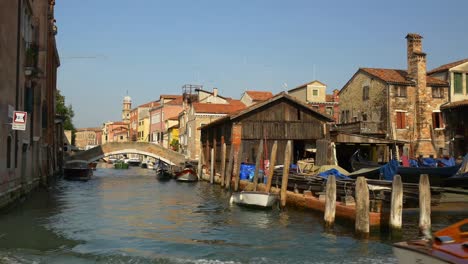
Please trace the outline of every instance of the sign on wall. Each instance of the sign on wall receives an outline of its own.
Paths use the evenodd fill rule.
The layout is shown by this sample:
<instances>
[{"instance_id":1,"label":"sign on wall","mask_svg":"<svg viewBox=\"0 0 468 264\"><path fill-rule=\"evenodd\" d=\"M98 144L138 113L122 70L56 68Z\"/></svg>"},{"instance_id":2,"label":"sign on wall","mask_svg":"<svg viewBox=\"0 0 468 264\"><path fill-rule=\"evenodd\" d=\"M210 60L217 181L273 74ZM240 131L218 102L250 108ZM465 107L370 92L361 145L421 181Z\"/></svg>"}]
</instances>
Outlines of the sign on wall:
<instances>
[{"instance_id":1,"label":"sign on wall","mask_svg":"<svg viewBox=\"0 0 468 264\"><path fill-rule=\"evenodd\" d=\"M12 130L26 130L27 112L21 111L14 111L13 116Z\"/></svg>"}]
</instances>

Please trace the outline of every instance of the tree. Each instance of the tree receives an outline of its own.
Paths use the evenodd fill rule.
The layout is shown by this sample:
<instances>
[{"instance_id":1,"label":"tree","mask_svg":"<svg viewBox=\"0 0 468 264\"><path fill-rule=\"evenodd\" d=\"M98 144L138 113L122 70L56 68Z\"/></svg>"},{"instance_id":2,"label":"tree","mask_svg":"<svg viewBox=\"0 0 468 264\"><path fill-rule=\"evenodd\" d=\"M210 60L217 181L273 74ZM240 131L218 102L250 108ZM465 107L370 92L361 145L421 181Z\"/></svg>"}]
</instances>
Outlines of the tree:
<instances>
[{"instance_id":1,"label":"tree","mask_svg":"<svg viewBox=\"0 0 468 264\"><path fill-rule=\"evenodd\" d=\"M64 130L71 130L72 132L72 140L71 144L74 145L75 141L75 132L76 130L73 124L72 120L74 116L74 112L71 104L67 106L65 104L65 96L61 95L60 90L57 90L56 97L56 114L64 117Z\"/></svg>"}]
</instances>

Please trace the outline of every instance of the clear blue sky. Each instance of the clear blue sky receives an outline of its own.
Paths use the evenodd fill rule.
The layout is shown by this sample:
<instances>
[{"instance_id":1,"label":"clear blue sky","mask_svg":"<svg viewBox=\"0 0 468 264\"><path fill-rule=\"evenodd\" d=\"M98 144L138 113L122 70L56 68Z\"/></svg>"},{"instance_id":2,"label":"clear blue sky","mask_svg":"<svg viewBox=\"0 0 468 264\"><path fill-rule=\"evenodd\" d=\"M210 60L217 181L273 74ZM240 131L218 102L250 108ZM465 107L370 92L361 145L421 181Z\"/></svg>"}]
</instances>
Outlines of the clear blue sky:
<instances>
[{"instance_id":1,"label":"clear blue sky","mask_svg":"<svg viewBox=\"0 0 468 264\"><path fill-rule=\"evenodd\" d=\"M217 86L221 95L239 98L244 90L269 90L275 93L285 90L284 83L290 89L307 82L317 79L328 85L328 91L341 88L349 80L359 67L406 68L406 34L411 31L423 35L423 51L427 53L428 69L450 62L468 57L468 28L466 22L468 1L357 1L211 0L162 1L152 0L64 0L56 2L56 18L59 31L57 39L61 62L59 73L58 87L75 110L74 124L78 127L100 126L104 121L120 119L122 102L127 90L133 101L134 106L159 98L159 94L181 94L181 88L185 83L202 84L207 91Z\"/></svg>"}]
</instances>

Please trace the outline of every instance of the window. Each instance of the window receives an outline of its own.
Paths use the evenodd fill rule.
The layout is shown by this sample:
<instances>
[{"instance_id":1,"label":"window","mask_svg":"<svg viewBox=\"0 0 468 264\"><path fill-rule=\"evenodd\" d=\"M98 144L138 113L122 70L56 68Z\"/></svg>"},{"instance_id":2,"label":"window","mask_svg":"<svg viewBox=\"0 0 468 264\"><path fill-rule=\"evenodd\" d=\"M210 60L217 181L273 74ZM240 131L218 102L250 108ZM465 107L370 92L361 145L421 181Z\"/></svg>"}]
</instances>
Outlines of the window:
<instances>
[{"instance_id":1,"label":"window","mask_svg":"<svg viewBox=\"0 0 468 264\"><path fill-rule=\"evenodd\" d=\"M363 100L368 100L369 98L369 86L364 86L363 89Z\"/></svg>"},{"instance_id":2,"label":"window","mask_svg":"<svg viewBox=\"0 0 468 264\"><path fill-rule=\"evenodd\" d=\"M330 116L334 116L334 111L333 107L326 107L326 114Z\"/></svg>"},{"instance_id":3,"label":"window","mask_svg":"<svg viewBox=\"0 0 468 264\"><path fill-rule=\"evenodd\" d=\"M397 129L406 129L406 113L404 112L396 112L397 116L396 117Z\"/></svg>"},{"instance_id":4,"label":"window","mask_svg":"<svg viewBox=\"0 0 468 264\"><path fill-rule=\"evenodd\" d=\"M432 97L435 98L443 98L444 93L443 92L443 88L441 87L432 87Z\"/></svg>"},{"instance_id":5,"label":"window","mask_svg":"<svg viewBox=\"0 0 468 264\"><path fill-rule=\"evenodd\" d=\"M462 73L454 73L454 93L459 94L463 93Z\"/></svg>"},{"instance_id":6,"label":"window","mask_svg":"<svg viewBox=\"0 0 468 264\"><path fill-rule=\"evenodd\" d=\"M318 90L317 89L313 89L312 91L312 95L314 96L318 96Z\"/></svg>"},{"instance_id":7,"label":"window","mask_svg":"<svg viewBox=\"0 0 468 264\"><path fill-rule=\"evenodd\" d=\"M301 120L301 113L300 109L297 109L297 120Z\"/></svg>"},{"instance_id":8,"label":"window","mask_svg":"<svg viewBox=\"0 0 468 264\"><path fill-rule=\"evenodd\" d=\"M362 121L367 121L367 114L366 113L362 113Z\"/></svg>"},{"instance_id":9,"label":"window","mask_svg":"<svg viewBox=\"0 0 468 264\"><path fill-rule=\"evenodd\" d=\"M120 136L120 140L123 140L123 136Z\"/></svg>"},{"instance_id":10,"label":"window","mask_svg":"<svg viewBox=\"0 0 468 264\"><path fill-rule=\"evenodd\" d=\"M316 105L312 106L312 108L313 110L318 112L319 110L319 106Z\"/></svg>"},{"instance_id":11,"label":"window","mask_svg":"<svg viewBox=\"0 0 468 264\"><path fill-rule=\"evenodd\" d=\"M433 128L436 129L444 128L444 126L441 112L433 112L432 115L433 124Z\"/></svg>"},{"instance_id":12,"label":"window","mask_svg":"<svg viewBox=\"0 0 468 264\"><path fill-rule=\"evenodd\" d=\"M395 89L395 96L398 97L407 97L407 87L405 86L396 86Z\"/></svg>"}]
</instances>

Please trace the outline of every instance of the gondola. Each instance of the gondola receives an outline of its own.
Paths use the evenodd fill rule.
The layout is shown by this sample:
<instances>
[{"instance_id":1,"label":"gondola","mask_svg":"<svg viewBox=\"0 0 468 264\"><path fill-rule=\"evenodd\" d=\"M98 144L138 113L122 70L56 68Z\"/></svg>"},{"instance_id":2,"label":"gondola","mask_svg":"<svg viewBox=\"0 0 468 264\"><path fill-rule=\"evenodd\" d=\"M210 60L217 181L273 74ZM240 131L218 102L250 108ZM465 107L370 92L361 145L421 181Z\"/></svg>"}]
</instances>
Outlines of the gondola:
<instances>
[{"instance_id":1,"label":"gondola","mask_svg":"<svg viewBox=\"0 0 468 264\"><path fill-rule=\"evenodd\" d=\"M198 181L198 177L195 171L195 170L191 164L186 164L184 168L179 172L175 174L175 177L176 181L187 182L193 182Z\"/></svg>"},{"instance_id":2,"label":"gondola","mask_svg":"<svg viewBox=\"0 0 468 264\"><path fill-rule=\"evenodd\" d=\"M170 165L160 160L159 159L158 165L156 169L156 178L161 181L165 181L170 180L174 178L174 174L173 173Z\"/></svg>"}]
</instances>

